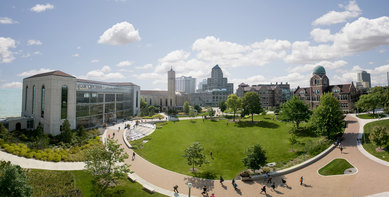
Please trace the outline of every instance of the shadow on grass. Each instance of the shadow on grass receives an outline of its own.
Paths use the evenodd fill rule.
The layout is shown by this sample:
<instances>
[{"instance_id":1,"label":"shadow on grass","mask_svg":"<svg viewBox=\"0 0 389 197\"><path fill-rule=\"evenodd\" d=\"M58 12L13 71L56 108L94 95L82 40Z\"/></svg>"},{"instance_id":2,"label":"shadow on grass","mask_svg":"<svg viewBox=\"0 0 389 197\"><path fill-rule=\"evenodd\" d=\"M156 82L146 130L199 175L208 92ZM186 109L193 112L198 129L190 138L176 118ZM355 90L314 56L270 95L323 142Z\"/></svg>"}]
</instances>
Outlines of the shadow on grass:
<instances>
[{"instance_id":1,"label":"shadow on grass","mask_svg":"<svg viewBox=\"0 0 389 197\"><path fill-rule=\"evenodd\" d=\"M240 128L253 127L257 127L270 128L274 128L274 129L279 127L279 125L271 122L265 121L253 121L255 122L247 121L241 121L236 123L236 126Z\"/></svg>"},{"instance_id":2,"label":"shadow on grass","mask_svg":"<svg viewBox=\"0 0 389 197\"><path fill-rule=\"evenodd\" d=\"M207 171L203 171L205 172L192 172L193 176L198 178L211 179L216 179L216 177L217 177L215 172Z\"/></svg>"}]
</instances>

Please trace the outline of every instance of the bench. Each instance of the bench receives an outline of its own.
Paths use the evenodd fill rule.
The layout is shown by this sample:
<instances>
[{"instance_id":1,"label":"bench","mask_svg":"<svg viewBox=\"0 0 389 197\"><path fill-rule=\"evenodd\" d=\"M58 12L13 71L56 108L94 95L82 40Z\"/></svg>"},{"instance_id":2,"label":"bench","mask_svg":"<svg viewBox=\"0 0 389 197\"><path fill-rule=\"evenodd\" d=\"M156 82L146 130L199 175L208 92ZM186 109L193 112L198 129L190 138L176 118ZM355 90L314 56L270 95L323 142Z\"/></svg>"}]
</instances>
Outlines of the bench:
<instances>
[{"instance_id":1,"label":"bench","mask_svg":"<svg viewBox=\"0 0 389 197\"><path fill-rule=\"evenodd\" d=\"M143 188L143 189L152 194L152 192L153 194L155 190L154 187L148 184L142 184Z\"/></svg>"}]
</instances>

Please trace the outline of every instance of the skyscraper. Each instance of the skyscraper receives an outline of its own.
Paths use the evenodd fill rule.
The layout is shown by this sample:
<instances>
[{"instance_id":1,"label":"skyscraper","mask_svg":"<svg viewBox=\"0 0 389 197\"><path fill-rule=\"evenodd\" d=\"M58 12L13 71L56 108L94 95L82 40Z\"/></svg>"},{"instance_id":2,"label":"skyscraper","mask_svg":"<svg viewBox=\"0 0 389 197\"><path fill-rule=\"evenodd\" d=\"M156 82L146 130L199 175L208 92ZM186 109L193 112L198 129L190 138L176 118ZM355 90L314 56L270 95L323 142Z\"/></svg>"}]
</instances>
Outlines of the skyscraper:
<instances>
[{"instance_id":1,"label":"skyscraper","mask_svg":"<svg viewBox=\"0 0 389 197\"><path fill-rule=\"evenodd\" d=\"M363 71L357 74L357 78L358 82L360 82L362 84L363 88L371 88L371 81L370 74L365 71Z\"/></svg>"},{"instance_id":2,"label":"skyscraper","mask_svg":"<svg viewBox=\"0 0 389 197\"><path fill-rule=\"evenodd\" d=\"M190 93L194 93L196 88L196 78L192 78L191 76L187 77L186 76L176 77L176 91L185 93L189 94Z\"/></svg>"},{"instance_id":3,"label":"skyscraper","mask_svg":"<svg viewBox=\"0 0 389 197\"><path fill-rule=\"evenodd\" d=\"M176 96L175 91L176 93L175 76L175 71L171 68L170 72L169 70L168 73L168 104L169 102L168 106L176 106Z\"/></svg>"}]
</instances>

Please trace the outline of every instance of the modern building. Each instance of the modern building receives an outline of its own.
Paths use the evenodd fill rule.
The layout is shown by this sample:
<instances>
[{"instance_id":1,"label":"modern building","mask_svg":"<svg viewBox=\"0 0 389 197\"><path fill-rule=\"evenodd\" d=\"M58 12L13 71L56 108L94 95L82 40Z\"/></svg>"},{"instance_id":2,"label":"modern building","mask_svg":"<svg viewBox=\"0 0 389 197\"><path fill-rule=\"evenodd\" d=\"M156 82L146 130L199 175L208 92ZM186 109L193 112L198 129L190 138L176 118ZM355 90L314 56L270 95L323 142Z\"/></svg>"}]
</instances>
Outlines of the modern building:
<instances>
[{"instance_id":1,"label":"modern building","mask_svg":"<svg viewBox=\"0 0 389 197\"><path fill-rule=\"evenodd\" d=\"M349 84L330 85L329 80L326 74L324 67L320 66L316 66L313 71L313 75L310 80L310 87L303 88L299 87L294 91L294 95L299 96L300 100L304 100L309 106L312 110L313 109L320 104L320 98L323 94L328 92L332 92L334 97L337 98L340 103L340 106L344 112L353 112L354 103L358 100L359 93L353 83Z\"/></svg>"},{"instance_id":2,"label":"modern building","mask_svg":"<svg viewBox=\"0 0 389 197\"><path fill-rule=\"evenodd\" d=\"M370 74L365 71L361 71L363 72L357 73L357 83L358 81L357 88L358 86L361 87L361 86L366 89L368 88L371 88L371 79Z\"/></svg>"},{"instance_id":3,"label":"modern building","mask_svg":"<svg viewBox=\"0 0 389 197\"><path fill-rule=\"evenodd\" d=\"M188 94L193 93L195 93L196 89L196 78L192 78L191 76L187 77L186 76L176 77L176 91L179 92Z\"/></svg>"},{"instance_id":4,"label":"modern building","mask_svg":"<svg viewBox=\"0 0 389 197\"><path fill-rule=\"evenodd\" d=\"M42 125L45 133L56 135L60 134L60 127L64 120L68 120L71 126L71 129L75 129L81 126L88 128L103 126L104 123L109 123L114 122L118 119L125 119L135 115L140 112L140 87L132 83L111 83L79 79L66 73L57 70L52 72L42 73L23 79L23 85L22 118L6 120L4 122L10 130L21 129L34 129L40 124Z\"/></svg>"},{"instance_id":5,"label":"modern building","mask_svg":"<svg viewBox=\"0 0 389 197\"><path fill-rule=\"evenodd\" d=\"M207 83L207 79L203 79L203 80L199 82L196 92L201 92L202 90L203 85L205 84L206 85Z\"/></svg>"},{"instance_id":6,"label":"modern building","mask_svg":"<svg viewBox=\"0 0 389 197\"><path fill-rule=\"evenodd\" d=\"M197 93L193 93L189 95L191 105L210 106L218 106L218 104L222 101L226 101L228 96L229 95L233 93L233 83L228 83L228 79L223 77L223 73L221 69L218 65L215 65L212 69L211 74L211 78L208 78L206 84L202 83L202 88Z\"/></svg>"},{"instance_id":7,"label":"modern building","mask_svg":"<svg viewBox=\"0 0 389 197\"><path fill-rule=\"evenodd\" d=\"M287 82L285 83L280 83L276 82L275 84L261 84L249 86L248 84L241 83L236 91L237 96L243 98L244 94L247 92L256 92L259 96L261 99L261 106L265 108L273 107L277 107L289 100L291 96L290 86Z\"/></svg>"}]
</instances>

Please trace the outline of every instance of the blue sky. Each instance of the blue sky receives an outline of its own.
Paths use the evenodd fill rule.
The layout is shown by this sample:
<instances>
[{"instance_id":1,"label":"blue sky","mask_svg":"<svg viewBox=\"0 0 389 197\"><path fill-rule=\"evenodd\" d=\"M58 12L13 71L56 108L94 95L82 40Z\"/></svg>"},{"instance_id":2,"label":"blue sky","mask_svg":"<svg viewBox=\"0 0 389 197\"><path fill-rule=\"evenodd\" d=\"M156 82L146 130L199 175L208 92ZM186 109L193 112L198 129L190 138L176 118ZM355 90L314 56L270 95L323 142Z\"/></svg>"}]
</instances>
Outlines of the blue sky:
<instances>
[{"instance_id":1,"label":"blue sky","mask_svg":"<svg viewBox=\"0 0 389 197\"><path fill-rule=\"evenodd\" d=\"M372 74L372 85L387 85L386 74L389 70L389 1L376 0L354 1L312 1L308 0L294 1L201 1L177 1L86 0L48 1L2 0L0 4L0 88L14 88L21 87L22 78L41 72L60 70L80 78L107 81L129 81L140 85L142 89L166 89L167 77L166 71L172 66L176 71L176 77L183 75L196 77L199 81L210 76L211 68L218 63L231 83L234 82L234 89L241 82L252 84L275 82L289 82L292 87L307 86L314 66L322 65L326 68L331 84L348 83L356 80L356 73L364 69Z\"/></svg>"}]
</instances>

